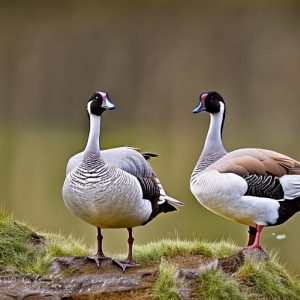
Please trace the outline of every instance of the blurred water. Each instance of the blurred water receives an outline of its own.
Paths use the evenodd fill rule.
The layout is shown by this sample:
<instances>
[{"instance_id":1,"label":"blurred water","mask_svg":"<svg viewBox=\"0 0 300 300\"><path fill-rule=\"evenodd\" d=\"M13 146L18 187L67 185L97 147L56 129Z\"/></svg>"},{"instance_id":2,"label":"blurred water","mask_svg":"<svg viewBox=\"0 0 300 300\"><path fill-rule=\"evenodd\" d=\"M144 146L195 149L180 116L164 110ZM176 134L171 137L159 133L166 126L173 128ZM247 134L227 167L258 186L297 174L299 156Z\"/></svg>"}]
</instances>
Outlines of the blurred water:
<instances>
[{"instance_id":1,"label":"blurred water","mask_svg":"<svg viewBox=\"0 0 300 300\"><path fill-rule=\"evenodd\" d=\"M59 127L58 123L55 128L40 126L26 126L11 128L1 126L0 135L1 146L0 151L0 194L1 204L17 218L26 221L39 230L59 232L66 234L72 234L78 238L83 239L91 248L96 246L96 229L74 216L65 208L61 195L61 188L63 183L66 163L69 157L83 148L87 135L87 129ZM152 164L168 193L174 197L185 202L185 206L177 212L159 216L149 224L134 229L134 235L137 243L145 243L167 237L179 237L183 239L189 239L198 238L213 241L223 239L231 239L241 246L245 245L247 238L247 227L222 218L210 212L196 202L189 190L189 177L201 149L202 136L198 139L199 132L176 131L176 138L170 133L164 136L157 128L145 129L146 135L141 135L142 129L134 129L112 130L106 128L101 141L102 148L126 145L140 147L144 150L160 153L160 157L152 160ZM262 243L267 250L278 251L280 259L294 272L299 273L300 267L298 256L300 245L300 237L295 230L299 225L300 216L297 215L280 227L264 229L262 236ZM109 252L125 252L127 248L127 230L111 230L104 230L104 248Z\"/></svg>"},{"instance_id":2,"label":"blurred water","mask_svg":"<svg viewBox=\"0 0 300 300\"><path fill-rule=\"evenodd\" d=\"M284 153L299 160L299 130L300 18L300 1L220 1L192 0L184 2L179 0L149 1L122 0L106 1L101 0L29 1L0 1L0 202L19 219L24 220L41 230L70 233L85 240L88 245L95 247L96 230L71 214L64 206L61 195L66 163L69 157L83 149L87 138L86 99L94 89L108 90L117 108L110 117L106 116L102 126L104 132L101 142L103 148L128 145L159 153L160 157L152 161L155 170L168 193L186 203L179 212L160 216L147 225L133 230L138 244L166 237L199 238L214 240L231 238L240 245L245 245L247 238L247 227L218 217L200 206L189 191L189 177L201 151L208 126L208 115L194 116L191 112L197 103L198 94L206 90L218 90L225 98L228 106L224 134L224 144L228 150L244 147L257 147L271 149ZM279 251L279 257L293 270L299 274L300 262L297 258L300 246L300 237L294 229L299 227L300 216L296 215L283 226L263 230L262 243L269 250ZM105 230L103 243L108 251L126 251L126 230Z\"/></svg>"}]
</instances>

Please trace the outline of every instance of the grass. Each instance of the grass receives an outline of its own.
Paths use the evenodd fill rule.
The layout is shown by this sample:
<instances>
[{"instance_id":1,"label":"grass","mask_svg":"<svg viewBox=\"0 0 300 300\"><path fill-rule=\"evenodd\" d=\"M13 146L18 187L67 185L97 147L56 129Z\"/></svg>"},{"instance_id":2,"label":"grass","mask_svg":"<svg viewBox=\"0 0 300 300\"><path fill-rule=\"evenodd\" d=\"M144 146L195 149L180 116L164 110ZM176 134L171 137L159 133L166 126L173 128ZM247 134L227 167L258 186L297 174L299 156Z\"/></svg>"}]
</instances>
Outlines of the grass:
<instances>
[{"instance_id":1,"label":"grass","mask_svg":"<svg viewBox=\"0 0 300 300\"><path fill-rule=\"evenodd\" d=\"M162 261L159 268L159 273L158 278L155 284L153 292L156 299L169 300L181 299L177 293L177 284L176 280L178 271L176 266L175 266L169 262L164 260L162 260Z\"/></svg>"},{"instance_id":2,"label":"grass","mask_svg":"<svg viewBox=\"0 0 300 300\"><path fill-rule=\"evenodd\" d=\"M174 239L176 240L166 239L162 239L164 240L149 243L145 245L135 245L135 257L136 261L142 264L145 263L159 263L162 258L170 258L174 257L178 255L188 255L201 254L208 257L213 258L218 258L231 255L237 250L237 246L230 242L225 241L215 242L211 242L196 240L191 240L193 241Z\"/></svg>"},{"instance_id":3,"label":"grass","mask_svg":"<svg viewBox=\"0 0 300 300\"><path fill-rule=\"evenodd\" d=\"M231 299L235 300L246 299L300 299L300 285L298 279L292 277L286 271L278 262L276 256L271 254L270 260L258 262L257 261L247 260L239 267L238 271L232 274L228 274L219 269L213 268L207 270L199 275L199 280L195 287L200 298L212 300L223 299ZM154 294L157 299L179 299L178 292L184 283L178 283L177 277L178 269L171 262L173 257L187 255L201 254L212 259L227 257L233 255L237 252L237 246L231 242L223 241L211 243L197 240L191 241L178 240L163 240L143 245L136 246L135 251L136 260L140 263L160 263L159 274L154 289Z\"/></svg>"},{"instance_id":4,"label":"grass","mask_svg":"<svg viewBox=\"0 0 300 300\"><path fill-rule=\"evenodd\" d=\"M290 276L278 262L276 256L271 256L270 260L257 262L247 259L238 270L236 273L230 274L225 274L222 270L216 269L211 269L199 275L199 284L198 288L199 294L202 298L211 300L224 299L231 299L235 300L246 299L283 299L300 299L300 285L298 280Z\"/></svg>"},{"instance_id":5,"label":"grass","mask_svg":"<svg viewBox=\"0 0 300 300\"><path fill-rule=\"evenodd\" d=\"M199 276L199 284L198 289L199 293L204 299L219 300L217 299L232 300L236 300L245 299L240 290L239 289L239 285L231 276L224 273L218 269L210 269L205 272Z\"/></svg>"},{"instance_id":6,"label":"grass","mask_svg":"<svg viewBox=\"0 0 300 300\"><path fill-rule=\"evenodd\" d=\"M14 221L11 215L4 210L0 210L0 271L24 274L30 273L43 275L47 274L49 265L52 259L57 256L85 255L89 252L81 242L77 241L70 236L66 238L60 234L55 234L43 233L41 236L24 224Z\"/></svg>"},{"instance_id":7,"label":"grass","mask_svg":"<svg viewBox=\"0 0 300 300\"><path fill-rule=\"evenodd\" d=\"M271 260L264 262L255 262L247 259L238 271L236 275L237 280L241 282L240 283L254 299L259 296L264 295L265 299L300 299L300 287L299 282L290 276L278 263L275 258L271 258Z\"/></svg>"}]
</instances>

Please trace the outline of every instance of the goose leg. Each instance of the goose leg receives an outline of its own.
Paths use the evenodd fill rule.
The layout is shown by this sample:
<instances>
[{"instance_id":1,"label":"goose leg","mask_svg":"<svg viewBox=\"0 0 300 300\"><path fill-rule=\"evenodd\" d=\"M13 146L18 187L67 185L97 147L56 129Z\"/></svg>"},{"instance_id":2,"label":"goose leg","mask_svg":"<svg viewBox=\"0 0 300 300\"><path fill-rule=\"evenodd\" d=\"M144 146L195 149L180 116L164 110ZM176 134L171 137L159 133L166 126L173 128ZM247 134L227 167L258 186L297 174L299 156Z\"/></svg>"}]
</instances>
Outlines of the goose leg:
<instances>
[{"instance_id":1,"label":"goose leg","mask_svg":"<svg viewBox=\"0 0 300 300\"><path fill-rule=\"evenodd\" d=\"M251 246L254 243L256 234L257 231L255 227L249 226L249 231L248 229L249 237L248 241L247 246Z\"/></svg>"},{"instance_id":2,"label":"goose leg","mask_svg":"<svg viewBox=\"0 0 300 300\"><path fill-rule=\"evenodd\" d=\"M92 256L90 256L86 257L87 260L95 262L98 268L100 267L100 260L110 259L103 254L102 243L103 237L101 232L101 228L97 227L97 251L96 255Z\"/></svg>"},{"instance_id":3,"label":"goose leg","mask_svg":"<svg viewBox=\"0 0 300 300\"><path fill-rule=\"evenodd\" d=\"M122 261L121 261L114 259L113 262L115 264L119 267L120 267L123 272L128 268L132 268L140 266L138 264L134 263L133 259L132 250L134 239L133 235L132 234L132 228L127 228L129 236L128 239L128 255L126 260Z\"/></svg>"},{"instance_id":4,"label":"goose leg","mask_svg":"<svg viewBox=\"0 0 300 300\"><path fill-rule=\"evenodd\" d=\"M260 242L260 237L262 230L264 227L264 225L256 225L256 232L255 239L253 244L248 247L251 248L257 248L261 249Z\"/></svg>"},{"instance_id":5,"label":"goose leg","mask_svg":"<svg viewBox=\"0 0 300 300\"><path fill-rule=\"evenodd\" d=\"M101 232L101 228L97 227L97 254L95 255L102 257L104 257L102 245L103 237Z\"/></svg>"},{"instance_id":6,"label":"goose leg","mask_svg":"<svg viewBox=\"0 0 300 300\"><path fill-rule=\"evenodd\" d=\"M134 241L134 238L132 234L132 228L128 228L128 230L127 228L129 236L128 239L128 254L127 261L131 263L133 262L133 258L132 249Z\"/></svg>"}]
</instances>

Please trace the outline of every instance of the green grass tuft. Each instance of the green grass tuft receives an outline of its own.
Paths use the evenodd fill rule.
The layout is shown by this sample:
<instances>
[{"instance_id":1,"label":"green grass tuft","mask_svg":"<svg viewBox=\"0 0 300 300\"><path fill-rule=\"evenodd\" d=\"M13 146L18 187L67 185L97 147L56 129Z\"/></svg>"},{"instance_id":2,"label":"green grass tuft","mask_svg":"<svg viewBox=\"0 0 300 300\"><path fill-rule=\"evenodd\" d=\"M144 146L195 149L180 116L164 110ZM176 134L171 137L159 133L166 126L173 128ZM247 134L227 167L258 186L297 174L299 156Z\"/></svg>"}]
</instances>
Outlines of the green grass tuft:
<instances>
[{"instance_id":1,"label":"green grass tuft","mask_svg":"<svg viewBox=\"0 0 300 300\"><path fill-rule=\"evenodd\" d=\"M34 265L36 261L36 257L42 252L41 248L34 245L33 240L36 235L33 231L24 225L18 223L13 221L12 217L3 211L1 211L0 216L0 266L3 271L8 271L24 273L29 272L30 268L30 265Z\"/></svg>"},{"instance_id":2,"label":"green grass tuft","mask_svg":"<svg viewBox=\"0 0 300 300\"><path fill-rule=\"evenodd\" d=\"M48 272L49 265L52 259L57 256L68 256L85 255L89 252L85 246L80 242L75 240L71 237L67 238L59 234L50 234L44 233L40 236L27 226L23 224L14 221L11 215L0 209L0 272L9 272L23 274L31 273L43 275Z\"/></svg>"},{"instance_id":3,"label":"green grass tuft","mask_svg":"<svg viewBox=\"0 0 300 300\"><path fill-rule=\"evenodd\" d=\"M199 294L205 299L215 300L222 299L235 300L246 299L242 294L239 289L238 283L229 275L227 275L218 269L210 269L200 275L199 280Z\"/></svg>"},{"instance_id":4,"label":"green grass tuft","mask_svg":"<svg viewBox=\"0 0 300 300\"><path fill-rule=\"evenodd\" d=\"M49 265L54 257L69 256L85 256L89 254L92 250L88 250L82 242L74 239L72 236L66 237L60 234L56 234L44 233L45 241L44 250L42 255L37 256L36 263L33 267L33 272L43 275L49 271Z\"/></svg>"},{"instance_id":5,"label":"green grass tuft","mask_svg":"<svg viewBox=\"0 0 300 300\"><path fill-rule=\"evenodd\" d=\"M283 268L273 259L269 261L263 262L258 262L247 260L245 262L238 271L236 275L237 277L248 290L248 293L253 295L253 298L265 297L267 299L300 299L300 287L299 282L291 278Z\"/></svg>"},{"instance_id":6,"label":"green grass tuft","mask_svg":"<svg viewBox=\"0 0 300 300\"><path fill-rule=\"evenodd\" d=\"M237 246L231 243L225 241L215 242L211 242L195 240L190 241L186 240L180 240L162 239L164 240L149 243L145 245L137 245L135 248L135 258L137 262L142 263L157 263L163 258L170 258L174 257L178 255L186 255L201 254L213 258L218 258L234 254L237 250Z\"/></svg>"},{"instance_id":7,"label":"green grass tuft","mask_svg":"<svg viewBox=\"0 0 300 300\"><path fill-rule=\"evenodd\" d=\"M170 300L180 299L179 295L178 295L176 290L177 286L176 280L177 276L177 267L172 264L169 262L162 260L159 269L159 275L154 287L154 293L155 299Z\"/></svg>"},{"instance_id":8,"label":"green grass tuft","mask_svg":"<svg viewBox=\"0 0 300 300\"><path fill-rule=\"evenodd\" d=\"M2 208L0 208L0 222L3 222L8 221L12 219L12 216L9 212Z\"/></svg>"}]
</instances>

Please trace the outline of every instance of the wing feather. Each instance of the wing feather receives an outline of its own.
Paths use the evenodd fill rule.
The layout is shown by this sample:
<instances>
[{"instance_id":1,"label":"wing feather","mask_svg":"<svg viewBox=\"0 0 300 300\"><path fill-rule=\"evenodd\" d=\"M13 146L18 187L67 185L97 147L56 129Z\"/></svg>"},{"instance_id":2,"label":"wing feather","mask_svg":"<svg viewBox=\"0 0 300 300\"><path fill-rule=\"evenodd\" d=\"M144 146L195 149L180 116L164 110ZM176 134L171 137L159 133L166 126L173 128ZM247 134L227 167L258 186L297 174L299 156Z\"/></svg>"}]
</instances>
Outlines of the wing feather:
<instances>
[{"instance_id":1,"label":"wing feather","mask_svg":"<svg viewBox=\"0 0 300 300\"><path fill-rule=\"evenodd\" d=\"M242 149L230 152L226 155L210 166L209 168L214 168L218 170L223 173L234 173L241 176L245 176L253 174L264 175L271 175L279 177L289 174L300 174L300 163L297 161L289 157L273 151L261 149Z\"/></svg>"},{"instance_id":2,"label":"wing feather","mask_svg":"<svg viewBox=\"0 0 300 300\"><path fill-rule=\"evenodd\" d=\"M272 199L279 200L284 198L284 191L280 181L279 178L276 177L272 175L262 175L254 174L252 175L242 176L246 181L248 185L248 188L245 194L246 195L258 197L268 198Z\"/></svg>"}]
</instances>

